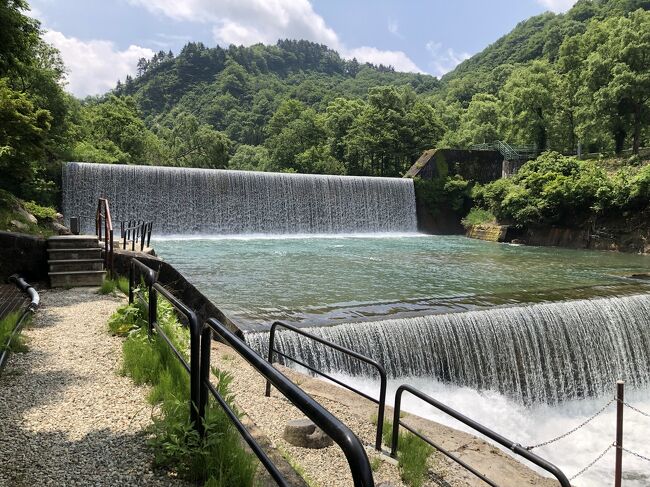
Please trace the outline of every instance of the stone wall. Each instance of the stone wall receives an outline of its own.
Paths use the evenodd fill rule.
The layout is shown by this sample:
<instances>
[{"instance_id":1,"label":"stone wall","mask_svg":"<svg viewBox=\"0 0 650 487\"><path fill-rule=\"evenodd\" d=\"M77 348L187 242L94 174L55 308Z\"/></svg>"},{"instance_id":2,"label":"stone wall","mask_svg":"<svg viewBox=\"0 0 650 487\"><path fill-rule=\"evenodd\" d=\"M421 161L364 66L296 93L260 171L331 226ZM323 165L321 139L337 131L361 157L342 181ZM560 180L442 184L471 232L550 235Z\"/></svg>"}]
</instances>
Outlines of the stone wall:
<instances>
[{"instance_id":1,"label":"stone wall","mask_svg":"<svg viewBox=\"0 0 650 487\"><path fill-rule=\"evenodd\" d=\"M459 175L466 179L484 184L501 178L503 171L503 157L498 151L484 150L438 149L426 150L404 176L412 178L418 176L424 179L430 179L452 175Z\"/></svg>"},{"instance_id":2,"label":"stone wall","mask_svg":"<svg viewBox=\"0 0 650 487\"><path fill-rule=\"evenodd\" d=\"M40 281L45 281L48 279L47 250L46 239L24 234L0 231L0 278L3 282L11 275L15 273L21 274L28 282L33 283Z\"/></svg>"},{"instance_id":3,"label":"stone wall","mask_svg":"<svg viewBox=\"0 0 650 487\"><path fill-rule=\"evenodd\" d=\"M195 311L201 324L209 318L214 317L229 328L233 332L243 338L243 334L237 324L229 318L192 284L176 269L171 265L158 257L137 252L121 250L115 250L114 257L115 270L119 275L128 276L131 259L135 257L143 263L158 272L158 281L186 305Z\"/></svg>"}]
</instances>

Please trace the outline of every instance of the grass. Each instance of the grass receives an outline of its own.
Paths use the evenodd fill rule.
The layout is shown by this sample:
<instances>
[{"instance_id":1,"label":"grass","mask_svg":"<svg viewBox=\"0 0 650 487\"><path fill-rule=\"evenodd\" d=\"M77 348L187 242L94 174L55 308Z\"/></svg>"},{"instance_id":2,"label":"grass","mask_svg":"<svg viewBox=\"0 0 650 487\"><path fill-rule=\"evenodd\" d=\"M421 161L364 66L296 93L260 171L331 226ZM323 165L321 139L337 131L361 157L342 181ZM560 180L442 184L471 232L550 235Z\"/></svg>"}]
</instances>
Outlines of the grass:
<instances>
[{"instance_id":1,"label":"grass","mask_svg":"<svg viewBox=\"0 0 650 487\"><path fill-rule=\"evenodd\" d=\"M406 484L412 487L421 487L427 479L428 475L428 470L427 461L434 450L430 445L415 435L409 432L400 431L398 445L398 466L401 478ZM390 446L392 442L392 430L393 424L386 420L383 425L383 439L385 444Z\"/></svg>"},{"instance_id":2,"label":"grass","mask_svg":"<svg viewBox=\"0 0 650 487\"><path fill-rule=\"evenodd\" d=\"M119 277L116 279L104 279L98 293L104 295L115 295L117 290L121 291L123 294L128 295L129 291L129 280L125 277Z\"/></svg>"},{"instance_id":3,"label":"grass","mask_svg":"<svg viewBox=\"0 0 650 487\"><path fill-rule=\"evenodd\" d=\"M19 353L27 351L27 347L25 343L25 338L19 334L13 337L10 344L7 343L11 335L17 324L21 314L20 312L13 312L4 317L0 322L0 351L8 350L12 352Z\"/></svg>"},{"instance_id":4,"label":"grass","mask_svg":"<svg viewBox=\"0 0 650 487\"><path fill-rule=\"evenodd\" d=\"M478 208L472 208L466 217L462 219L462 225L466 228L476 225L492 223L496 223L496 217L489 211L484 209Z\"/></svg>"},{"instance_id":5,"label":"grass","mask_svg":"<svg viewBox=\"0 0 650 487\"><path fill-rule=\"evenodd\" d=\"M183 479L194 482L205 482L206 486L216 487L237 486L253 486L258 463L255 457L243 449L239 434L222 409L215 403L209 403L206 412L206 435L201 439L189 420L189 375L163 339L156 334L151 341L147 335L146 311L143 306L131 304L120 307L109 321L109 328L113 333L126 336L123 346L123 373L131 378L137 384L145 384L151 387L148 397L150 403L157 406L151 429L152 436L150 443L154 452L154 463L157 467L171 471ZM188 331L180 325L169 302L159 297L158 308L158 323L172 343L185 357L189 341ZM212 372L216 378L215 386L232 408L232 395L230 391L232 375L213 368Z\"/></svg>"}]
</instances>

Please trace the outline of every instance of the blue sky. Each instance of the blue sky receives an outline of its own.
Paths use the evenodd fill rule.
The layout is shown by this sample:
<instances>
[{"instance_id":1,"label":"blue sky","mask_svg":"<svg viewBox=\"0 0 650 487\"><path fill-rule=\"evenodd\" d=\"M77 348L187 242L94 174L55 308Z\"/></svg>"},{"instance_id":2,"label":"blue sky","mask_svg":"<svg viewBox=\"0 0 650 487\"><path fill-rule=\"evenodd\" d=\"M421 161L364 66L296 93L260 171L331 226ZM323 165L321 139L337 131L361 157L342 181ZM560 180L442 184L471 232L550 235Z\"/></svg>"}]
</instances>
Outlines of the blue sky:
<instances>
[{"instance_id":1,"label":"blue sky","mask_svg":"<svg viewBox=\"0 0 650 487\"><path fill-rule=\"evenodd\" d=\"M103 93L128 74L134 74L137 60L161 49L177 52L188 40L203 41L207 46L236 44L273 43L279 38L302 38L326 44L340 52L344 57L392 65L398 70L422 72L440 76L464 59L479 51L509 31L520 21L547 10L563 12L576 0L456 0L452 2L440 0L347 0L84 0L31 0L32 15L42 21L46 40L59 48L68 68L68 90L78 96Z\"/></svg>"}]
</instances>

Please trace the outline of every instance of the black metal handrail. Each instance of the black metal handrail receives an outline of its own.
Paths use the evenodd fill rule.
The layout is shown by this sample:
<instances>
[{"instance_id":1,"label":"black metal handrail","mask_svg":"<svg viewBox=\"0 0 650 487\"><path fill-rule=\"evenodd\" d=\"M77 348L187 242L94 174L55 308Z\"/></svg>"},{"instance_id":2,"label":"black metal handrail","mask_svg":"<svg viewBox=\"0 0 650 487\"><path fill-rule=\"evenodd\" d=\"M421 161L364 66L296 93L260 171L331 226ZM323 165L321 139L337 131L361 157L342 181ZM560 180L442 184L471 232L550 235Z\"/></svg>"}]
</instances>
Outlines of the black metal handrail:
<instances>
[{"instance_id":1,"label":"black metal handrail","mask_svg":"<svg viewBox=\"0 0 650 487\"><path fill-rule=\"evenodd\" d=\"M202 358L209 357L211 340L213 331L220 337L272 384L287 399L310 419L341 447L348 461L355 487L374 487L372 472L365 449L358 438L352 431L309 395L254 351L242 340L235 335L216 319L210 318L206 322L202 337Z\"/></svg>"},{"instance_id":2,"label":"black metal handrail","mask_svg":"<svg viewBox=\"0 0 650 487\"><path fill-rule=\"evenodd\" d=\"M309 333L302 329L276 320L272 325L270 331L269 340L268 363L273 363L274 353L286 359L290 360L311 371L322 376L335 383L377 404L378 408L377 425L375 445L376 450L381 451L383 426L385 411L385 403L387 384L387 376L384 367L374 360L367 357L359 353ZM380 389L379 398L377 399L325 373L314 368L309 365L274 348L275 340L275 333L278 326L301 335L347 355L352 357L369 365L377 370L380 376ZM266 389L266 396L269 397L271 390L271 382L267 378Z\"/></svg>"},{"instance_id":3,"label":"black metal handrail","mask_svg":"<svg viewBox=\"0 0 650 487\"><path fill-rule=\"evenodd\" d=\"M522 457L553 475L559 482L562 487L571 487L569 480L558 467L529 451L519 444L508 439L466 416L409 385L401 385L397 390L395 396L393 427L392 435L391 457L397 456L400 425L427 443L432 446L488 484L494 487L498 487L498 485L462 460L424 436L413 428L402 422L400 418L401 406L401 400L403 392L408 392L440 410Z\"/></svg>"},{"instance_id":4,"label":"black metal handrail","mask_svg":"<svg viewBox=\"0 0 650 487\"><path fill-rule=\"evenodd\" d=\"M143 251L145 246L149 248L153 224L153 221L146 222L142 220L129 220L120 222L121 232L122 247L125 251L129 240L131 243L131 250L135 252L135 245L139 242L140 251Z\"/></svg>"},{"instance_id":5,"label":"black metal handrail","mask_svg":"<svg viewBox=\"0 0 650 487\"><path fill-rule=\"evenodd\" d=\"M21 291L28 295L30 299L30 303L22 313L15 325L5 344L0 344L0 371L2 370L9 356L11 342L15 336L19 333L28 315L35 313L40 303L40 297L37 291L19 275L15 274L9 277L9 281L14 283Z\"/></svg>"},{"instance_id":6,"label":"black metal handrail","mask_svg":"<svg viewBox=\"0 0 650 487\"><path fill-rule=\"evenodd\" d=\"M136 269L140 273L148 290L148 300L145 300L143 295L138 293L139 300L148 305L147 321L149 338L152 337L154 330L167 344L190 375L190 420L202 435L204 430L203 423L204 413L201 409L200 385L201 381L199 366L200 360L200 326L196 314L164 287L156 281L156 273L146 265L136 259L132 259L129 276L129 302L134 303L134 290ZM190 332L190 365L186 361L181 352L177 350L158 323L157 316L157 307L158 293L167 299L178 313L185 317ZM197 364L192 368L191 364Z\"/></svg>"},{"instance_id":7,"label":"black metal handrail","mask_svg":"<svg viewBox=\"0 0 650 487\"><path fill-rule=\"evenodd\" d=\"M374 483L370 466L364 449L357 437L344 425L317 402L261 358L240 339L233 334L219 322L211 317L202 328L198 327L195 313L186 306L158 282L156 272L133 257L129 271L129 302L134 302L135 297L144 302L147 301L142 293L136 291L136 277L140 278L148 290L148 330L151 335L154 331L163 338L190 375L190 414L195 427L203 436L205 414L209 393L215 398L233 424L272 477L282 487L289 485L277 467L243 424L236 413L210 382L210 357L213 331L223 338L229 344L246 360L268 379L294 404L340 445L349 461L355 487L373 487ZM157 294L164 296L187 319L190 329L190 364L174 346L157 323ZM261 361L262 366L254 360Z\"/></svg>"}]
</instances>

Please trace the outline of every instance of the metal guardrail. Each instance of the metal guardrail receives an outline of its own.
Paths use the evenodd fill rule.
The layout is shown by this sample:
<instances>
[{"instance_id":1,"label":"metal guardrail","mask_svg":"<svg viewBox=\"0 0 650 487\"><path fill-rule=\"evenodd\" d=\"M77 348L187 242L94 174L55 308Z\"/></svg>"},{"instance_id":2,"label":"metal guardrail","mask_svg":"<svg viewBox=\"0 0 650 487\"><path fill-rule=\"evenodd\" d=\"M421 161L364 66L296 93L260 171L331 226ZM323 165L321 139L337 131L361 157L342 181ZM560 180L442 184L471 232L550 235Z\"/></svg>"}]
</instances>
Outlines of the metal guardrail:
<instances>
[{"instance_id":1,"label":"metal guardrail","mask_svg":"<svg viewBox=\"0 0 650 487\"><path fill-rule=\"evenodd\" d=\"M210 381L210 359L213 333L218 335L263 376L275 386L281 393L339 445L348 459L355 487L374 487L372 472L365 450L356 435L321 405L262 358L215 318L209 318L203 326L199 326L195 313L186 306L158 282L156 272L133 257L129 272L129 302L133 303L136 296L143 302L147 301L141 293L136 291L136 277L142 278L149 292L147 320L149 334L157 333L165 340L190 376L190 417L195 427L203 436L206 406L210 395L214 397L243 438L274 480L282 487L289 485L277 467L247 429ZM187 320L190 331L190 360L189 364L166 336L157 323L157 294L164 296Z\"/></svg>"},{"instance_id":2,"label":"metal guardrail","mask_svg":"<svg viewBox=\"0 0 650 487\"><path fill-rule=\"evenodd\" d=\"M341 447L348 461L355 486L364 487L374 486L374 481L366 452L356 435L321 405L288 378L266 361L216 319L210 318L206 323L207 327L202 338L202 346L209 357L211 330L216 333L254 368L279 390L278 391L310 419Z\"/></svg>"},{"instance_id":3,"label":"metal guardrail","mask_svg":"<svg viewBox=\"0 0 650 487\"><path fill-rule=\"evenodd\" d=\"M26 309L21 314L14 328L5 343L0 345L0 370L1 372L10 354L10 345L12 340L20 331L28 315L35 313L40 303L40 297L37 291L19 275L15 274L9 277L9 281L15 283L18 288L29 296L30 302Z\"/></svg>"},{"instance_id":4,"label":"metal guardrail","mask_svg":"<svg viewBox=\"0 0 650 487\"><path fill-rule=\"evenodd\" d=\"M409 385L401 385L396 392L395 399L392 438L391 457L397 456L400 425L469 471L489 485L495 487L499 487L497 484L456 456L438 445L417 431L400 420L402 393L407 392L424 401L508 449L548 472L556 478L562 487L571 487L570 481L559 468L528 450L519 444L508 439L466 416Z\"/></svg>"},{"instance_id":5,"label":"metal guardrail","mask_svg":"<svg viewBox=\"0 0 650 487\"><path fill-rule=\"evenodd\" d=\"M309 333L297 327L277 321L272 324L270 331L269 340L268 363L273 363L274 355L278 355L330 380L338 385L343 387L373 402L378 405L377 428L376 432L375 449L381 452L383 426L385 411L385 404L387 384L387 376L384 367L374 360L367 357L354 351ZM274 347L276 330L279 327L289 330L354 358L367 364L374 368L378 371L380 378L380 389L379 398L377 399L323 372L318 370L303 362L282 352ZM269 398L271 390L271 382L267 379L265 395Z\"/></svg>"},{"instance_id":6,"label":"metal guardrail","mask_svg":"<svg viewBox=\"0 0 650 487\"><path fill-rule=\"evenodd\" d=\"M142 252L145 246L149 248L153 224L153 222L147 222L140 220L139 221L133 220L120 222L121 231L122 249L126 250L127 246L127 242L131 241L131 250L135 251L136 244L139 243L140 251Z\"/></svg>"}]
</instances>

